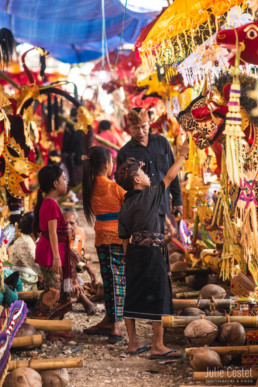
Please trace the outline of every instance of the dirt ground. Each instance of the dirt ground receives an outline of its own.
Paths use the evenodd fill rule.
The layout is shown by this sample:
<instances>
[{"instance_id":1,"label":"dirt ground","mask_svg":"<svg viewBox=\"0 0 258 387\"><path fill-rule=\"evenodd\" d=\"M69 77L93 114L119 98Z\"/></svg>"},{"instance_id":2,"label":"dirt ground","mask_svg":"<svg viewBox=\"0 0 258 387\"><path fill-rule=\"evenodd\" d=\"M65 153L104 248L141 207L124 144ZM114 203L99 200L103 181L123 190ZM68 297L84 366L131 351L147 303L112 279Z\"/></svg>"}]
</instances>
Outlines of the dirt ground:
<instances>
[{"instance_id":1,"label":"dirt ground","mask_svg":"<svg viewBox=\"0 0 258 387\"><path fill-rule=\"evenodd\" d=\"M37 356L42 358L79 356L84 358L84 368L79 368L69 369L70 380L69 387L78 387L123 386L178 386L181 384L195 384L192 377L193 373L188 361L185 357L179 360L172 362L163 362L159 360L150 360L148 352L135 356L126 355L127 345L127 338L124 323L122 323L122 329L125 335L125 340L121 343L111 345L107 343L107 337L89 336L83 334L83 328L88 328L100 321L104 315L104 303L97 303L98 307L103 310L96 316L87 316L84 311L82 306L78 304L74 306L74 311L65 317L73 321L73 328L77 333L77 339L72 341L58 341L54 342L44 341L43 345L39 348L28 351L15 351L12 356L12 359L29 359L33 356ZM91 259L90 264L100 279L98 261L94 246L94 230L86 225L82 210L79 211L80 226L84 228L87 236L87 253L91 254ZM168 329L164 338L165 344L169 347L181 350L183 351L187 344L183 335L183 328L178 329ZM150 343L152 338L152 333L151 324L148 322L139 321L138 326L138 333L143 342ZM179 287L178 282L176 291L184 291L185 287ZM82 277L87 280L87 274L83 274Z\"/></svg>"}]
</instances>

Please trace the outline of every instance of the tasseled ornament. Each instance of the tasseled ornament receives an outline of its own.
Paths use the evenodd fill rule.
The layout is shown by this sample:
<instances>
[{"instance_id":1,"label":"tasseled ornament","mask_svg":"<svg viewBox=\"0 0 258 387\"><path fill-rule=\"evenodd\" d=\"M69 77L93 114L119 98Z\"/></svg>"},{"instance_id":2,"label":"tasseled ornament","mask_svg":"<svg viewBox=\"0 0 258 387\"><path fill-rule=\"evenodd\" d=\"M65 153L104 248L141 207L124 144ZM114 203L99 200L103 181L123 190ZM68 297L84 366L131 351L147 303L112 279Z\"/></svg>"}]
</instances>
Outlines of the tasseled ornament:
<instances>
[{"instance_id":1,"label":"tasseled ornament","mask_svg":"<svg viewBox=\"0 0 258 387\"><path fill-rule=\"evenodd\" d=\"M226 118L226 125L224 134L226 135L226 162L227 170L231 183L235 184L239 186L240 184L240 173L243 172L242 151L241 153L242 142L242 138L244 135L241 129L241 124L242 120L240 110L240 97L241 93L239 79L235 80L231 87L230 92L230 98L228 104L229 109Z\"/></svg>"},{"instance_id":2,"label":"tasseled ornament","mask_svg":"<svg viewBox=\"0 0 258 387\"><path fill-rule=\"evenodd\" d=\"M257 259L258 255L258 231L257 212L257 208L258 204L255 193L255 189L257 184L257 173L254 171L246 171L246 174L240 178L240 186L241 190L238 199L235 212L235 221L238 226L240 231L239 233L241 237L241 244L243 248L243 256L246 262L248 262L251 250Z\"/></svg>"},{"instance_id":3,"label":"tasseled ornament","mask_svg":"<svg viewBox=\"0 0 258 387\"><path fill-rule=\"evenodd\" d=\"M223 249L221 257L222 261L221 267L220 274L223 280L228 279L232 277L237 274L237 272L243 268L244 262L241 253L241 249L237 242L237 234L236 225L232 222L231 217L231 212L229 202L228 181L228 177L226 169L224 152L222 152L222 167L220 180L221 188L218 195L218 199L215 208L212 223L210 227L212 227L216 224L220 226L220 221L223 217ZM237 268L234 261L237 261L238 266Z\"/></svg>"}]
</instances>

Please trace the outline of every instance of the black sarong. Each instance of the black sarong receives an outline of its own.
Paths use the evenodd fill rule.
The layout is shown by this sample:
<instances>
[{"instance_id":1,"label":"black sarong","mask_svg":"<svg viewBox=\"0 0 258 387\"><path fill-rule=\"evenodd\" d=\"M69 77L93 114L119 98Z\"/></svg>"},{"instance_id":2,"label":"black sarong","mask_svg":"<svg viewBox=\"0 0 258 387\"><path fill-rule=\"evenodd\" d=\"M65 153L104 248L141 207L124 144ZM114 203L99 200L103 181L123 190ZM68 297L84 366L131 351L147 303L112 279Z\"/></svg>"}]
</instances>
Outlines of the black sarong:
<instances>
[{"instance_id":1,"label":"black sarong","mask_svg":"<svg viewBox=\"0 0 258 387\"><path fill-rule=\"evenodd\" d=\"M127 248L126 257L126 293L124 311L124 318L141 319L157 321L161 321L161 316L174 314L172 299L171 279L168 275L166 263L160 247L151 245L150 246L135 244L129 244ZM144 236L146 241L146 233Z\"/></svg>"}]
</instances>

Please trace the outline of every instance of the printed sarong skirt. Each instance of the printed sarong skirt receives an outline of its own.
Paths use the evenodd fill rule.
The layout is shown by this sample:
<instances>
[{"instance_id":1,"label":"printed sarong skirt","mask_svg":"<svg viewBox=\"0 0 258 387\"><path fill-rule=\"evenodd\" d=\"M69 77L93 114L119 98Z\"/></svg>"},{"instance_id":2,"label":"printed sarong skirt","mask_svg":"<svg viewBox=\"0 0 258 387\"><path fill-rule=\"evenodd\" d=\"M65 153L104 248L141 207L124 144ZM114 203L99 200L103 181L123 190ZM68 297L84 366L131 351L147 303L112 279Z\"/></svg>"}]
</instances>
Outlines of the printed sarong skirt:
<instances>
[{"instance_id":1,"label":"printed sarong skirt","mask_svg":"<svg viewBox=\"0 0 258 387\"><path fill-rule=\"evenodd\" d=\"M66 313L72 310L71 298L70 298L69 294L63 291L63 275L54 273L52 266L41 266L41 271L43 276L44 286L44 291L42 292L33 312L31 318L50 319L62 319Z\"/></svg>"},{"instance_id":2,"label":"printed sarong skirt","mask_svg":"<svg viewBox=\"0 0 258 387\"><path fill-rule=\"evenodd\" d=\"M121 321L123 317L124 302L125 292L125 258L123 254L123 245L112 244L110 245L101 245L98 247L96 247L98 255L100 265L100 269L103 282L104 290L105 304L106 312L111 321L114 322Z\"/></svg>"}]
</instances>

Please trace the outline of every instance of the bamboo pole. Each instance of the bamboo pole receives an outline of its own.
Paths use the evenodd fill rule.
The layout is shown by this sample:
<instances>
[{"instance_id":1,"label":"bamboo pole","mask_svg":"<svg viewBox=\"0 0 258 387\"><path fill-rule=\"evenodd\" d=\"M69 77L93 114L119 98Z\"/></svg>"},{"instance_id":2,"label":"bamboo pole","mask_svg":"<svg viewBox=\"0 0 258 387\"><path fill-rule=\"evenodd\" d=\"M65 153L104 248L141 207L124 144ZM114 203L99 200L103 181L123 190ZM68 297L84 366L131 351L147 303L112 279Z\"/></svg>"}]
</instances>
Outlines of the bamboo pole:
<instances>
[{"instance_id":1,"label":"bamboo pole","mask_svg":"<svg viewBox=\"0 0 258 387\"><path fill-rule=\"evenodd\" d=\"M222 355L241 354L257 354L258 352L258 345L248 345L244 346L233 346L213 347L207 347L209 346L202 347L198 347L186 348L185 351L186 356L189 356L192 350L197 350L201 348L205 348L213 350L219 354Z\"/></svg>"},{"instance_id":2,"label":"bamboo pole","mask_svg":"<svg viewBox=\"0 0 258 387\"><path fill-rule=\"evenodd\" d=\"M199 316L162 316L162 323L163 327L185 327L191 322L195 320L201 319L201 317ZM230 322L237 322L241 324L245 327L251 327L255 328L258 327L258 316L229 316ZM226 316L203 316L202 318L206 320L208 320L218 325L223 324L228 322L228 317Z\"/></svg>"},{"instance_id":3,"label":"bamboo pole","mask_svg":"<svg viewBox=\"0 0 258 387\"><path fill-rule=\"evenodd\" d=\"M55 331L59 330L66 331L71 331L72 329L72 320L44 320L32 319L26 318L25 322L32 325L35 329L47 331Z\"/></svg>"},{"instance_id":4,"label":"bamboo pole","mask_svg":"<svg viewBox=\"0 0 258 387\"><path fill-rule=\"evenodd\" d=\"M108 146L108 147L117 151L121 150L120 149L120 147L112 143L105 139L104 139L97 134L93 133L94 138L99 142L104 145ZM58 114L58 117L62 120L68 124L73 125L73 126L77 123L72 120L60 114Z\"/></svg>"},{"instance_id":5,"label":"bamboo pole","mask_svg":"<svg viewBox=\"0 0 258 387\"><path fill-rule=\"evenodd\" d=\"M40 295L43 291L43 290L41 291L24 291L18 292L18 297L19 299L24 301L27 302L31 301L35 301L39 299Z\"/></svg>"},{"instance_id":6,"label":"bamboo pole","mask_svg":"<svg viewBox=\"0 0 258 387\"><path fill-rule=\"evenodd\" d=\"M213 272L209 269L186 269L184 270L179 270L173 271L171 272L172 276L174 275L185 274L186 276L190 275L201 274L210 274Z\"/></svg>"},{"instance_id":7,"label":"bamboo pole","mask_svg":"<svg viewBox=\"0 0 258 387\"><path fill-rule=\"evenodd\" d=\"M42 359L20 360L9 361L8 371L11 371L17 368L22 367L28 367L37 370L48 370L50 369L69 368L84 367L83 361L83 357L76 357L74 358L56 358Z\"/></svg>"},{"instance_id":8,"label":"bamboo pole","mask_svg":"<svg viewBox=\"0 0 258 387\"><path fill-rule=\"evenodd\" d=\"M193 292L188 292L176 293L176 298L179 299L187 299L193 297L198 297L200 293L200 291L191 291Z\"/></svg>"},{"instance_id":9,"label":"bamboo pole","mask_svg":"<svg viewBox=\"0 0 258 387\"><path fill-rule=\"evenodd\" d=\"M258 369L253 368L247 369L245 369L241 368L243 369L227 370L210 370L203 372L194 372L193 375L193 380L196 381L217 380L254 380L258 378Z\"/></svg>"},{"instance_id":10,"label":"bamboo pole","mask_svg":"<svg viewBox=\"0 0 258 387\"><path fill-rule=\"evenodd\" d=\"M39 346L42 344L43 338L42 340L42 335L37 335L25 336L15 337L12 344L12 348L17 348L31 346Z\"/></svg>"},{"instance_id":11,"label":"bamboo pole","mask_svg":"<svg viewBox=\"0 0 258 387\"><path fill-rule=\"evenodd\" d=\"M0 71L0 78L4 79L5 80L11 84L16 88L19 90L20 90L20 86L14 81L9 77L2 71Z\"/></svg>"},{"instance_id":12,"label":"bamboo pole","mask_svg":"<svg viewBox=\"0 0 258 387\"><path fill-rule=\"evenodd\" d=\"M196 307L200 309L208 309L211 304L215 305L217 309L228 309L233 305L236 303L233 300L229 299L216 299L214 304L210 299L173 299L173 303L175 311L176 310L183 309L191 307Z\"/></svg>"}]
</instances>

